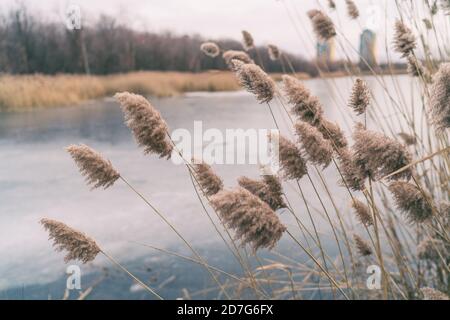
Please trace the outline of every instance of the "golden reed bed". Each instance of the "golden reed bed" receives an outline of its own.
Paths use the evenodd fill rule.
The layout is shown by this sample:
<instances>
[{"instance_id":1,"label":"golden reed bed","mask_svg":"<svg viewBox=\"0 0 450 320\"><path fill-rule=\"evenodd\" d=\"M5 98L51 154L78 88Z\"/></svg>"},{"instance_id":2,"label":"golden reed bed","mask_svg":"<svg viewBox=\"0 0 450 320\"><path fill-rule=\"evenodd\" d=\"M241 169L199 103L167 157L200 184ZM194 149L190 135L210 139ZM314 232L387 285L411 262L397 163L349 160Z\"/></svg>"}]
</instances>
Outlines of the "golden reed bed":
<instances>
[{"instance_id":1,"label":"golden reed bed","mask_svg":"<svg viewBox=\"0 0 450 320\"><path fill-rule=\"evenodd\" d=\"M228 71L213 71L198 73L143 71L123 74L118 74L102 76L74 75L63 74L55 75L6 75L0 76L0 110L18 110L42 107L55 107L79 104L84 101L110 96L119 91L128 91L160 97L169 97L186 92L203 91L213 92L218 91L234 91L240 88L233 73ZM276 81L282 76L274 73L273 77ZM298 74L302 78L307 78L306 74Z\"/></svg>"}]
</instances>

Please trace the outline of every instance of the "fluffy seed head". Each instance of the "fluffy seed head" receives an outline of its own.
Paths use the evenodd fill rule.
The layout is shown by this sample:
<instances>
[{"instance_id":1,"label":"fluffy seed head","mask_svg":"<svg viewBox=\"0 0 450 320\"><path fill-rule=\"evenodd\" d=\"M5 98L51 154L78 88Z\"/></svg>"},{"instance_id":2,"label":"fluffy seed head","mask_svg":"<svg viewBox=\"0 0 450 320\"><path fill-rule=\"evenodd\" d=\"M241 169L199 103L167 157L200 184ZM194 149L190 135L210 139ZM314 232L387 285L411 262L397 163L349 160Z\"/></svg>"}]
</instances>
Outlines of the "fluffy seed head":
<instances>
[{"instance_id":1,"label":"fluffy seed head","mask_svg":"<svg viewBox=\"0 0 450 320\"><path fill-rule=\"evenodd\" d=\"M211 58L217 57L220 53L220 49L218 45L216 43L212 42L204 42L206 43L202 43L200 47L201 51L205 53L208 56L213 57Z\"/></svg>"},{"instance_id":2,"label":"fluffy seed head","mask_svg":"<svg viewBox=\"0 0 450 320\"><path fill-rule=\"evenodd\" d=\"M359 16L359 11L354 1L350 0L346 0L347 9L348 15L349 15L351 19L357 19Z\"/></svg>"},{"instance_id":3,"label":"fluffy seed head","mask_svg":"<svg viewBox=\"0 0 450 320\"><path fill-rule=\"evenodd\" d=\"M361 223L365 225L367 227L371 225L373 225L373 219L368 206L366 205L362 202L356 199L355 199L352 204L353 209L354 208L356 215Z\"/></svg>"},{"instance_id":4,"label":"fluffy seed head","mask_svg":"<svg viewBox=\"0 0 450 320\"><path fill-rule=\"evenodd\" d=\"M248 51L253 48L255 47L254 44L254 40L252 36L248 31L244 30L242 31L243 41L243 46L246 51Z\"/></svg>"},{"instance_id":5,"label":"fluffy seed head","mask_svg":"<svg viewBox=\"0 0 450 320\"><path fill-rule=\"evenodd\" d=\"M281 208L285 208L286 205L283 199L283 193L280 181L277 177L269 175L265 175L262 180L256 180L243 176L238 179L238 184L243 188L247 190L269 205L272 210L277 210Z\"/></svg>"},{"instance_id":6,"label":"fluffy seed head","mask_svg":"<svg viewBox=\"0 0 450 320\"><path fill-rule=\"evenodd\" d=\"M431 111L433 124L434 123L440 132L446 129L450 128L450 63L445 63L440 66L438 71L433 78L433 85L431 86L430 93L431 98L430 99L429 106Z\"/></svg>"},{"instance_id":7,"label":"fluffy seed head","mask_svg":"<svg viewBox=\"0 0 450 320\"><path fill-rule=\"evenodd\" d=\"M352 89L351 98L350 96L349 106L354 110L357 115L363 114L366 110L370 103L370 92L368 86L364 80L358 78L356 79Z\"/></svg>"},{"instance_id":8,"label":"fluffy seed head","mask_svg":"<svg viewBox=\"0 0 450 320\"><path fill-rule=\"evenodd\" d=\"M409 54L407 58L408 66L407 64L408 70L408 72L414 77L421 77L426 83L430 83L432 82L432 78L429 72L423 65L414 55L410 54Z\"/></svg>"},{"instance_id":9,"label":"fluffy seed head","mask_svg":"<svg viewBox=\"0 0 450 320\"><path fill-rule=\"evenodd\" d=\"M338 149L345 148L348 144L347 140L343 132L339 126L338 124L329 121L324 118L322 118L320 122L317 126L318 130L322 133L324 138L332 142L333 147Z\"/></svg>"},{"instance_id":10,"label":"fluffy seed head","mask_svg":"<svg viewBox=\"0 0 450 320\"><path fill-rule=\"evenodd\" d=\"M420 290L424 298L422 299L425 300L449 300L449 296L448 296L442 292L428 287L423 287L425 288L421 288Z\"/></svg>"},{"instance_id":11,"label":"fluffy seed head","mask_svg":"<svg viewBox=\"0 0 450 320\"><path fill-rule=\"evenodd\" d=\"M94 240L83 233L71 228L63 223L52 219L42 218L40 221L44 228L49 234L49 240L53 240L53 245L58 252L67 251L67 253L64 259L66 263L71 260L78 260L84 263L94 260L101 250Z\"/></svg>"},{"instance_id":12,"label":"fluffy seed head","mask_svg":"<svg viewBox=\"0 0 450 320\"><path fill-rule=\"evenodd\" d=\"M422 192L414 185L410 183L402 181L394 181L389 185L389 189L393 195L397 206L406 216L411 223L418 223L423 222L431 217L433 213L432 208L428 200L424 196Z\"/></svg>"},{"instance_id":13,"label":"fluffy seed head","mask_svg":"<svg viewBox=\"0 0 450 320\"><path fill-rule=\"evenodd\" d=\"M318 38L322 40L328 40L336 35L336 31L334 25L332 21L326 14L319 10L312 10L308 12L308 15L311 20L313 27L315 33Z\"/></svg>"},{"instance_id":14,"label":"fluffy seed head","mask_svg":"<svg viewBox=\"0 0 450 320\"><path fill-rule=\"evenodd\" d=\"M402 54L402 57L406 57L410 55L416 47L416 39L410 28L408 28L401 20L397 20L395 24L394 47L396 51Z\"/></svg>"},{"instance_id":15,"label":"fluffy seed head","mask_svg":"<svg viewBox=\"0 0 450 320\"><path fill-rule=\"evenodd\" d=\"M364 185L365 179L364 175L361 171L360 167L356 164L354 155L352 153L348 148L344 148L339 151L338 156L339 158L340 170L345 181L341 181L341 185L347 186L351 189L355 191L361 191L364 189Z\"/></svg>"},{"instance_id":16,"label":"fluffy seed head","mask_svg":"<svg viewBox=\"0 0 450 320\"><path fill-rule=\"evenodd\" d=\"M254 94L259 103L269 102L272 100L275 93L275 84L273 80L258 66L254 64L242 64L236 71L236 75L241 86L245 88L248 91Z\"/></svg>"},{"instance_id":17,"label":"fluffy seed head","mask_svg":"<svg viewBox=\"0 0 450 320\"><path fill-rule=\"evenodd\" d=\"M313 125L317 125L321 121L323 114L323 108L318 98L312 95L308 88L307 88L297 79L291 76L287 75L282 75L284 91L288 99L289 103L293 105L292 112L295 115L300 118L300 119Z\"/></svg>"},{"instance_id":18,"label":"fluffy seed head","mask_svg":"<svg viewBox=\"0 0 450 320\"><path fill-rule=\"evenodd\" d=\"M88 185L92 185L93 188L103 187L105 189L113 185L116 180L121 176L112 165L110 161L102 157L101 154L84 144L78 145L71 145L66 148L78 167L81 173L86 179Z\"/></svg>"},{"instance_id":19,"label":"fluffy seed head","mask_svg":"<svg viewBox=\"0 0 450 320\"><path fill-rule=\"evenodd\" d=\"M333 10L336 9L336 5L334 1L335 0L328 0L328 7Z\"/></svg>"},{"instance_id":20,"label":"fluffy seed head","mask_svg":"<svg viewBox=\"0 0 450 320\"><path fill-rule=\"evenodd\" d=\"M206 196L211 196L223 189L223 182L221 178L216 174L210 166L206 163L193 160L193 166L195 174L196 180L205 194Z\"/></svg>"},{"instance_id":21,"label":"fluffy seed head","mask_svg":"<svg viewBox=\"0 0 450 320\"><path fill-rule=\"evenodd\" d=\"M286 228L281 222L275 212L264 202L248 191L240 187L232 190L223 190L211 197L210 201L216 212L220 215L227 227L235 230L236 238L241 240L242 245L249 244L255 252L260 248L273 248L282 236Z\"/></svg>"},{"instance_id":22,"label":"fluffy seed head","mask_svg":"<svg viewBox=\"0 0 450 320\"><path fill-rule=\"evenodd\" d=\"M253 64L254 62L247 53L243 51L233 50L228 50L224 52L222 56L225 61L231 69L232 65L231 64L232 60L237 60L241 61L246 64Z\"/></svg>"},{"instance_id":23,"label":"fluffy seed head","mask_svg":"<svg viewBox=\"0 0 450 320\"><path fill-rule=\"evenodd\" d=\"M359 254L362 256L368 256L372 254L372 250L367 242L362 238L359 235L355 234L354 237L355 244Z\"/></svg>"},{"instance_id":24,"label":"fluffy seed head","mask_svg":"<svg viewBox=\"0 0 450 320\"><path fill-rule=\"evenodd\" d=\"M162 118L160 114L151 104L147 99L140 95L127 92L120 93L116 93L114 97L121 105L122 110L124 114L126 124L131 130L139 146L144 147L144 153L156 153L161 157L165 157L170 158L173 148L167 135L168 131L168 127L166 123Z\"/></svg>"},{"instance_id":25,"label":"fluffy seed head","mask_svg":"<svg viewBox=\"0 0 450 320\"><path fill-rule=\"evenodd\" d=\"M280 167L283 172L284 177L288 179L292 179L297 180L301 179L307 172L306 162L303 158L301 151L295 144L295 143L280 135L279 138L279 155Z\"/></svg>"},{"instance_id":26,"label":"fluffy seed head","mask_svg":"<svg viewBox=\"0 0 450 320\"><path fill-rule=\"evenodd\" d=\"M332 160L333 150L331 143L325 139L318 129L312 126L305 122L298 121L295 125L295 129L300 141L302 145L302 149L307 156L309 161L310 161L314 164L323 166L324 168L328 166Z\"/></svg>"},{"instance_id":27,"label":"fluffy seed head","mask_svg":"<svg viewBox=\"0 0 450 320\"><path fill-rule=\"evenodd\" d=\"M436 239L431 237L427 237L420 242L417 248L417 254L419 258L423 260L438 261L443 257L447 257L449 254L450 245L446 246L442 240Z\"/></svg>"},{"instance_id":28,"label":"fluffy seed head","mask_svg":"<svg viewBox=\"0 0 450 320\"><path fill-rule=\"evenodd\" d=\"M269 58L273 61L279 60L280 58L281 53L278 47L272 44L267 45Z\"/></svg>"},{"instance_id":29,"label":"fluffy seed head","mask_svg":"<svg viewBox=\"0 0 450 320\"><path fill-rule=\"evenodd\" d=\"M414 145L417 143L417 140L415 136L404 132L400 132L402 133L398 133L398 135L403 141L407 146Z\"/></svg>"},{"instance_id":30,"label":"fluffy seed head","mask_svg":"<svg viewBox=\"0 0 450 320\"><path fill-rule=\"evenodd\" d=\"M365 177L375 178L385 176L411 163L412 158L406 147L402 144L377 132L366 130L362 124L358 123L353 134L354 142L353 148L356 165L360 168ZM390 177L391 180L396 180L400 178L410 178L412 174L412 170L410 168Z\"/></svg>"}]
</instances>

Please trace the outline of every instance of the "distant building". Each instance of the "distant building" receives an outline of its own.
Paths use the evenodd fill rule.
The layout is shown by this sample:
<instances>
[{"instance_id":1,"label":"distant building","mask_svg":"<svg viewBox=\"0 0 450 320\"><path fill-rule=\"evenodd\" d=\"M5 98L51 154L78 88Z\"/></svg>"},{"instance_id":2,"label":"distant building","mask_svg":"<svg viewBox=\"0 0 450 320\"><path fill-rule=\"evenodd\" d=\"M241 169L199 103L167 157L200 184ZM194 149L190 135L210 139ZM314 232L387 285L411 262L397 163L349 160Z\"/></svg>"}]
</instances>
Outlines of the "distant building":
<instances>
[{"instance_id":1,"label":"distant building","mask_svg":"<svg viewBox=\"0 0 450 320\"><path fill-rule=\"evenodd\" d=\"M334 61L335 55L335 45L334 40L333 38L326 41L322 41L318 42L316 47L317 53L317 60L322 63L326 64Z\"/></svg>"},{"instance_id":2,"label":"distant building","mask_svg":"<svg viewBox=\"0 0 450 320\"><path fill-rule=\"evenodd\" d=\"M378 65L376 53L376 34L372 31L366 28L362 33L360 37L360 46L359 50L360 58L360 67L363 69L369 69L368 65L371 67L375 67Z\"/></svg>"}]
</instances>

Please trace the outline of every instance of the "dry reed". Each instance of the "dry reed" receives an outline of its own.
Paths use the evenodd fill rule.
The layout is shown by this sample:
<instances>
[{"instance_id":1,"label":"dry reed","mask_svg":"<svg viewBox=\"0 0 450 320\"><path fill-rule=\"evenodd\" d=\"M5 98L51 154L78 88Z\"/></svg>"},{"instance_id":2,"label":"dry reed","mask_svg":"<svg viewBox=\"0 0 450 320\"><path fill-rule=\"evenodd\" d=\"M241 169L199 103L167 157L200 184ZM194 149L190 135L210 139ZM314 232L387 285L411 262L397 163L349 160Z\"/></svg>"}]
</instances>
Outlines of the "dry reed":
<instances>
[{"instance_id":1,"label":"dry reed","mask_svg":"<svg viewBox=\"0 0 450 320\"><path fill-rule=\"evenodd\" d=\"M435 75L433 79L433 84L430 90L430 108L432 115L432 121L440 131L450 128L450 63L445 63L440 66L438 71Z\"/></svg>"},{"instance_id":2,"label":"dry reed","mask_svg":"<svg viewBox=\"0 0 450 320\"><path fill-rule=\"evenodd\" d=\"M274 81L258 66L254 64L240 64L236 71L236 75L238 80L242 87L251 93L253 93L259 103L269 102L273 99L275 92L276 87Z\"/></svg>"},{"instance_id":3,"label":"dry reed","mask_svg":"<svg viewBox=\"0 0 450 320\"><path fill-rule=\"evenodd\" d=\"M110 161L106 159L99 153L88 146L83 144L78 145L71 145L66 148L78 167L83 176L85 175L88 185L93 185L93 188L104 187L105 189L113 185L114 183L120 176L118 172L112 165Z\"/></svg>"},{"instance_id":4,"label":"dry reed","mask_svg":"<svg viewBox=\"0 0 450 320\"><path fill-rule=\"evenodd\" d=\"M144 153L155 153L162 157L170 158L173 148L173 146L167 136L168 131L168 127L166 123L162 118L159 112L143 96L125 92L115 94L115 97L120 104L125 117L125 121L127 125L132 131L135 138L139 146L144 147Z\"/></svg>"},{"instance_id":5,"label":"dry reed","mask_svg":"<svg viewBox=\"0 0 450 320\"><path fill-rule=\"evenodd\" d=\"M322 133L316 128L308 124L309 123L299 121L295 125L295 129L302 147L303 152L307 155L308 160L312 162L313 164L322 166L323 168L327 167L330 163L332 159L333 155L333 148L330 142L323 137Z\"/></svg>"},{"instance_id":6,"label":"dry reed","mask_svg":"<svg viewBox=\"0 0 450 320\"><path fill-rule=\"evenodd\" d=\"M196 181L198 182L202 189L204 193L208 196L214 195L223 189L223 182L221 178L217 175L207 163L197 161L193 160L193 166L196 177Z\"/></svg>"},{"instance_id":7,"label":"dry reed","mask_svg":"<svg viewBox=\"0 0 450 320\"><path fill-rule=\"evenodd\" d=\"M410 222L418 223L423 222L431 217L433 213L433 210L429 202L429 199L426 199L423 193L424 191L420 189L414 185L410 183L402 181L394 181L389 185L389 189L392 193L394 197L397 207L404 212Z\"/></svg>"},{"instance_id":8,"label":"dry reed","mask_svg":"<svg viewBox=\"0 0 450 320\"><path fill-rule=\"evenodd\" d=\"M201 51L205 53L206 55L211 57L213 58L217 57L220 53L220 49L218 45L216 43L212 42L204 42L206 43L202 43L200 47Z\"/></svg>"},{"instance_id":9,"label":"dry reed","mask_svg":"<svg viewBox=\"0 0 450 320\"><path fill-rule=\"evenodd\" d=\"M220 215L226 225L230 228L235 230L237 239L240 239L242 245L249 244L255 252L261 248L273 248L277 243L286 229L272 209L264 202L248 191L242 188L237 188L232 190L223 190L211 197L211 204Z\"/></svg>"},{"instance_id":10,"label":"dry reed","mask_svg":"<svg viewBox=\"0 0 450 320\"><path fill-rule=\"evenodd\" d=\"M407 165L411 162L412 158L409 152L404 145L380 133L368 130L366 130L362 124L358 123L353 134L354 142L353 146L355 162L361 170L364 176L373 179L377 177L384 177ZM412 174L412 168L408 169L391 176L390 179L410 178Z\"/></svg>"},{"instance_id":11,"label":"dry reed","mask_svg":"<svg viewBox=\"0 0 450 320\"><path fill-rule=\"evenodd\" d=\"M53 240L53 245L56 251L68 251L64 259L66 263L72 260L78 260L83 263L83 264L94 260L101 250L97 244L93 239L61 222L54 220L45 218L40 220L40 222L49 234L49 240Z\"/></svg>"},{"instance_id":12,"label":"dry reed","mask_svg":"<svg viewBox=\"0 0 450 320\"><path fill-rule=\"evenodd\" d=\"M370 92L368 86L364 80L358 78L355 81L352 91L350 100L349 105L355 112L358 115L365 114L366 110L370 103Z\"/></svg>"}]
</instances>

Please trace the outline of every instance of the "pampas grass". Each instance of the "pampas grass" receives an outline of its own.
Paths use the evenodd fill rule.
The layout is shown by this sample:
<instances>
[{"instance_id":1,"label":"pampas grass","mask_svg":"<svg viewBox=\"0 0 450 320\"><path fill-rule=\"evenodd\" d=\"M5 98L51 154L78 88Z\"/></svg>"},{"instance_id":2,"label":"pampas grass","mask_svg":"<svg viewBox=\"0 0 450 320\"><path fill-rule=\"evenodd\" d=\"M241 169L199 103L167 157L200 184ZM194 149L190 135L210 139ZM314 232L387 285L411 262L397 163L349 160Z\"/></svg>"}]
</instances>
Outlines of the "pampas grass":
<instances>
[{"instance_id":1,"label":"pampas grass","mask_svg":"<svg viewBox=\"0 0 450 320\"><path fill-rule=\"evenodd\" d=\"M167 136L168 131L168 127L166 123L162 118L159 112L143 96L125 92L115 94L116 100L120 103L125 117L125 121L127 125L132 131L135 138L139 146L143 147L145 153L154 153L162 157L170 158L172 153L173 147Z\"/></svg>"},{"instance_id":2,"label":"pampas grass","mask_svg":"<svg viewBox=\"0 0 450 320\"><path fill-rule=\"evenodd\" d=\"M303 158L301 151L293 142L283 136L279 136L279 154L280 166L282 171L285 178L288 179L300 180L307 173L307 169L306 162Z\"/></svg>"},{"instance_id":3,"label":"pampas grass","mask_svg":"<svg viewBox=\"0 0 450 320\"><path fill-rule=\"evenodd\" d=\"M241 64L236 67L236 76L241 86L251 93L253 93L259 103L265 103L269 102L273 99L275 92L276 87L274 81L258 66L254 64Z\"/></svg>"},{"instance_id":4,"label":"pampas grass","mask_svg":"<svg viewBox=\"0 0 450 320\"><path fill-rule=\"evenodd\" d=\"M373 253L372 250L367 242L362 238L359 235L355 234L354 236L354 240L359 254L362 256L369 256Z\"/></svg>"},{"instance_id":5,"label":"pampas grass","mask_svg":"<svg viewBox=\"0 0 450 320\"><path fill-rule=\"evenodd\" d=\"M206 42L202 44L201 44L200 48L202 52L203 52L208 56L212 57L213 58L217 57L220 53L220 49L218 45L216 43L212 42Z\"/></svg>"},{"instance_id":6,"label":"pampas grass","mask_svg":"<svg viewBox=\"0 0 450 320\"><path fill-rule=\"evenodd\" d=\"M395 24L395 28L394 47L396 51L402 55L402 57L407 57L412 54L417 45L416 43L416 39L410 28L405 25L401 20L397 20Z\"/></svg>"},{"instance_id":7,"label":"pampas grass","mask_svg":"<svg viewBox=\"0 0 450 320\"><path fill-rule=\"evenodd\" d=\"M228 50L224 52L222 56L226 63L231 67L232 60L238 60L248 64L253 64L254 62L247 53L243 51L232 50Z\"/></svg>"},{"instance_id":8,"label":"pampas grass","mask_svg":"<svg viewBox=\"0 0 450 320\"><path fill-rule=\"evenodd\" d=\"M422 191L416 186L410 183L402 181L394 181L389 185L389 189L392 193L394 197L397 207L406 215L408 220L412 222L418 223L423 222L431 217L433 213L433 210L429 202L429 199L426 199Z\"/></svg>"},{"instance_id":9,"label":"pampas grass","mask_svg":"<svg viewBox=\"0 0 450 320\"><path fill-rule=\"evenodd\" d=\"M367 227L373 225L373 220L369 207L362 202L356 199L354 199L352 205L352 206L355 211L357 217L360 222Z\"/></svg>"},{"instance_id":10,"label":"pampas grass","mask_svg":"<svg viewBox=\"0 0 450 320\"><path fill-rule=\"evenodd\" d=\"M277 46L272 44L268 44L268 46L267 46L269 58L273 61L276 61L280 59L281 54L280 50Z\"/></svg>"},{"instance_id":11,"label":"pampas grass","mask_svg":"<svg viewBox=\"0 0 450 320\"><path fill-rule=\"evenodd\" d=\"M217 175L207 163L203 162L195 161L194 159L193 163L193 167L197 181L205 194L208 196L214 195L223 189L223 182L221 178Z\"/></svg>"},{"instance_id":12,"label":"pampas grass","mask_svg":"<svg viewBox=\"0 0 450 320\"><path fill-rule=\"evenodd\" d=\"M356 79L352 89L351 97L349 102L349 106L353 109L357 115L365 114L366 110L370 103L370 92L366 83L363 79Z\"/></svg>"},{"instance_id":13,"label":"pampas grass","mask_svg":"<svg viewBox=\"0 0 450 320\"><path fill-rule=\"evenodd\" d=\"M287 207L283 197L283 193L281 183L278 177L270 175L264 175L262 180L254 180L244 176L239 178L238 181L239 186L247 190L259 198L270 206L272 210L276 210Z\"/></svg>"},{"instance_id":14,"label":"pampas grass","mask_svg":"<svg viewBox=\"0 0 450 320\"><path fill-rule=\"evenodd\" d=\"M316 128L308 124L309 123L299 121L295 124L295 128L296 132L299 137L299 142L301 143L303 152L307 157L309 161L316 165L321 166L325 168L329 165L332 159L333 155L333 148L331 143L323 137L322 133Z\"/></svg>"},{"instance_id":15,"label":"pampas grass","mask_svg":"<svg viewBox=\"0 0 450 320\"><path fill-rule=\"evenodd\" d=\"M445 63L440 66L439 71L435 75L433 79L433 84L430 90L430 108L432 115L432 121L440 131L450 128L450 63Z\"/></svg>"},{"instance_id":16,"label":"pampas grass","mask_svg":"<svg viewBox=\"0 0 450 320\"><path fill-rule=\"evenodd\" d=\"M273 248L281 237L286 229L272 209L264 202L248 191L242 188L238 188L230 190L224 190L211 197L211 204L220 215L227 226L236 231L236 238L241 240L242 245L249 244L255 252L261 248Z\"/></svg>"},{"instance_id":17,"label":"pampas grass","mask_svg":"<svg viewBox=\"0 0 450 320\"><path fill-rule=\"evenodd\" d=\"M347 12L350 18L353 19L357 19L359 16L359 11L354 1L350 0L345 0L347 7Z\"/></svg>"},{"instance_id":18,"label":"pampas grass","mask_svg":"<svg viewBox=\"0 0 450 320\"><path fill-rule=\"evenodd\" d=\"M311 93L300 81L293 77L285 74L282 78L284 87L284 91L288 99L289 103L293 105L292 113L302 120L310 124L315 125L320 122L323 115L323 108L320 102L317 97L313 96Z\"/></svg>"},{"instance_id":19,"label":"pampas grass","mask_svg":"<svg viewBox=\"0 0 450 320\"><path fill-rule=\"evenodd\" d=\"M66 263L72 260L78 260L84 264L95 259L97 255L102 251L93 239L61 222L52 219L42 218L40 221L44 228L49 234L49 240L52 240L56 251L66 251L67 253L64 259Z\"/></svg>"},{"instance_id":20,"label":"pampas grass","mask_svg":"<svg viewBox=\"0 0 450 320\"><path fill-rule=\"evenodd\" d=\"M103 187L105 189L113 185L114 183L120 176L118 172L112 165L110 161L106 159L99 153L88 146L83 144L78 145L69 145L66 149L73 159L78 167L84 177L85 175L88 185L93 185L93 188Z\"/></svg>"},{"instance_id":21,"label":"pampas grass","mask_svg":"<svg viewBox=\"0 0 450 320\"><path fill-rule=\"evenodd\" d=\"M315 33L318 38L325 41L331 39L336 35L336 31L334 25L332 21L326 14L321 11L317 10L312 10L308 12L308 15L311 20L313 27Z\"/></svg>"},{"instance_id":22,"label":"pampas grass","mask_svg":"<svg viewBox=\"0 0 450 320\"><path fill-rule=\"evenodd\" d=\"M243 41L243 46L246 51L250 51L249 50L254 48L255 47L254 42L254 40L252 36L248 31L244 30L242 31Z\"/></svg>"},{"instance_id":23,"label":"pampas grass","mask_svg":"<svg viewBox=\"0 0 450 320\"><path fill-rule=\"evenodd\" d=\"M412 156L404 145L380 133L365 129L363 125L358 123L353 134L354 144L352 147L354 151L355 162L365 177L369 177L373 179L377 177L383 177L392 173L401 168L408 165L412 160ZM410 168L390 177L390 179L410 178L412 174L412 170Z\"/></svg>"}]
</instances>

